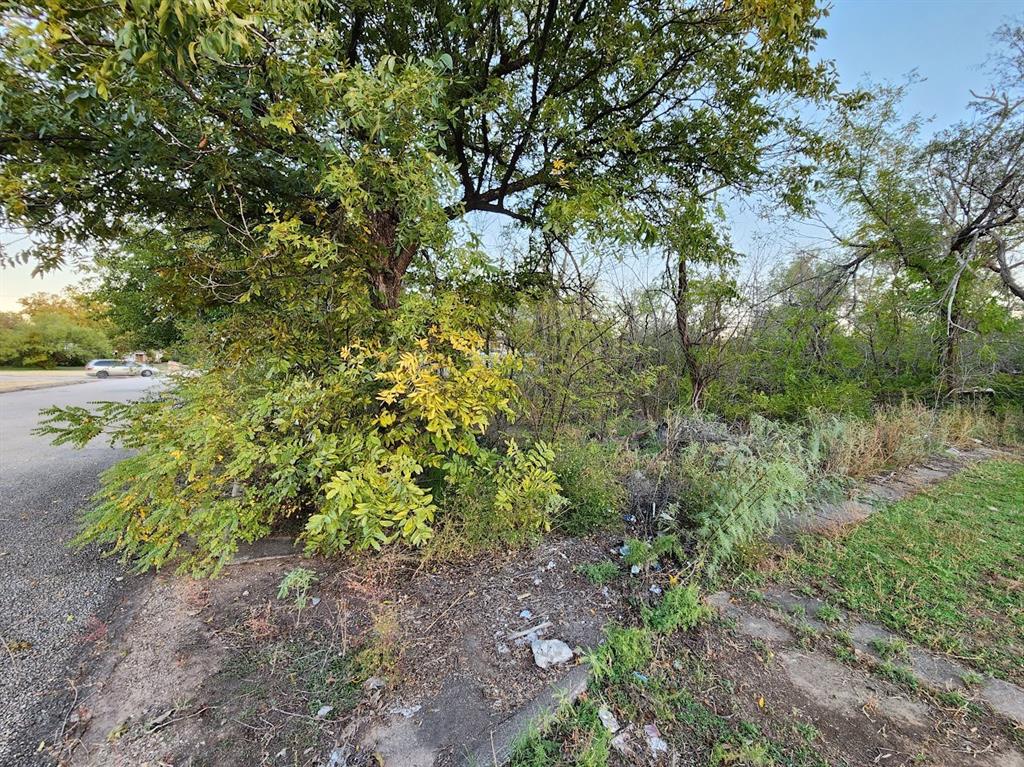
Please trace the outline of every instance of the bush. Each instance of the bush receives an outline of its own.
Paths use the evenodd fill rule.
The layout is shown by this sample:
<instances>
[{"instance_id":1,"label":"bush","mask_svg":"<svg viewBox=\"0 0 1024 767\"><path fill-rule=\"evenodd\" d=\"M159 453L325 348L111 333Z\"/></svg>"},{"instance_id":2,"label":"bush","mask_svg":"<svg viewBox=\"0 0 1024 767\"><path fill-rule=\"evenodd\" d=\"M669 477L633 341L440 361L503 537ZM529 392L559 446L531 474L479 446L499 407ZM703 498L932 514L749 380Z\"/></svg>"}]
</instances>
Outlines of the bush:
<instances>
[{"instance_id":1,"label":"bush","mask_svg":"<svg viewBox=\"0 0 1024 767\"><path fill-rule=\"evenodd\" d=\"M496 362L482 352L483 338L456 320L459 307L419 306L410 299L406 315L386 340L351 342L332 360L300 364L254 351L233 366L219 365L200 377L181 379L157 400L125 405L107 402L95 413L81 408L51 409L43 431L79 445L108 430L114 439L137 452L105 473L102 486L79 541L105 544L143 569L173 562L197 574L215 573L235 552L239 542L261 538L283 519L297 520L307 551L328 554L348 549L376 549L395 541L420 546L432 537L439 508L435 498L450 476L495 473L476 489L486 491L480 503L490 505L497 533L532 534L546 529L563 504L552 468L552 450L541 442L524 451L512 442L504 456L479 444L478 437L498 414L510 414L516 390L509 377L514 357Z\"/></svg>"},{"instance_id":2,"label":"bush","mask_svg":"<svg viewBox=\"0 0 1024 767\"><path fill-rule=\"evenodd\" d=\"M571 535L582 535L609 527L616 521L625 500L625 492L616 469L617 451L614 446L596 442L584 442L573 439L561 439L555 445L554 470L567 503L555 523L558 529Z\"/></svg>"},{"instance_id":3,"label":"bush","mask_svg":"<svg viewBox=\"0 0 1024 767\"><path fill-rule=\"evenodd\" d=\"M700 549L699 560L712 573L724 562L732 558L743 546L771 532L784 513L797 511L807 502L809 495L820 487L824 446L818 440L808 441L803 431L797 427L778 424L756 417L751 420L749 433L735 441L706 446L691 446L680 453L677 467L685 491L681 502L682 520Z\"/></svg>"},{"instance_id":4,"label":"bush","mask_svg":"<svg viewBox=\"0 0 1024 767\"><path fill-rule=\"evenodd\" d=\"M450 464L445 484L437 491L440 523L425 552L427 558L445 559L520 546L533 542L543 533L551 529L552 521L566 503L551 467L553 457L552 448L543 441L524 451L512 440L504 457L492 452L487 459L472 463L458 459Z\"/></svg>"}]
</instances>

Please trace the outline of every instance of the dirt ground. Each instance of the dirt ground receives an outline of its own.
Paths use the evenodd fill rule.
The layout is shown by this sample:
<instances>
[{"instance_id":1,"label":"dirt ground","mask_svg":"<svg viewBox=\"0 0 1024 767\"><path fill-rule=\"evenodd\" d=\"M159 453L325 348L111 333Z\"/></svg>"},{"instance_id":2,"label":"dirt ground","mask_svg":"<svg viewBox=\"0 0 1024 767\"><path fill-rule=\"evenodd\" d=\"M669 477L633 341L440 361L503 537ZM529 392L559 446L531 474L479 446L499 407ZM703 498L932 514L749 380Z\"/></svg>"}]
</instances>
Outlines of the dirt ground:
<instances>
[{"instance_id":1,"label":"dirt ground","mask_svg":"<svg viewBox=\"0 0 1024 767\"><path fill-rule=\"evenodd\" d=\"M592 585L575 570L575 564L609 557L606 540L555 540L530 551L484 558L471 564L416 570L413 562L396 557L347 564L280 556L233 565L218 579L200 582L168 575L157 577L134 612L119 626L104 627L90 647L92 672L75 682L78 696L65 725L63 742L51 749L56 761L70 765L316 765L337 764L345 748L358 754L378 752L386 764L449 763L565 671L537 669L526 637L513 636L545 623L534 635L561 639L577 649L598 643L604 623L622 615L616 591ZM300 564L318 574L303 610L276 595L283 575Z\"/></svg>"}]
</instances>

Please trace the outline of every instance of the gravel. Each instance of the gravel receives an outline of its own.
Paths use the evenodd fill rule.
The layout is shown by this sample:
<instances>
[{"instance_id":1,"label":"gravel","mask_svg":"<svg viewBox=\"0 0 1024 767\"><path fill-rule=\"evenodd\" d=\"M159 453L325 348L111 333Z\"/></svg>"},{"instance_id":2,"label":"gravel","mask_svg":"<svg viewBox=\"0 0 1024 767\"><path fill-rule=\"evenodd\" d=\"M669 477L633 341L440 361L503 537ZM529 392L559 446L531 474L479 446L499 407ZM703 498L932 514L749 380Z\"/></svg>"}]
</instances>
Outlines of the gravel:
<instances>
[{"instance_id":1,"label":"gravel","mask_svg":"<svg viewBox=\"0 0 1024 767\"><path fill-rule=\"evenodd\" d=\"M74 550L66 546L77 530L76 518L98 486L98 473L125 454L98 442L80 451L68 446L53 447L47 438L32 435L40 409L52 405L85 405L98 399L123 400L136 399L155 382L147 379L117 379L84 386L68 386L0 394L0 634L5 644L0 653L0 765L35 765L53 762L39 744L52 745L74 703L87 700L88 691L71 689L78 661L91 642L103 636L110 615L132 584L115 560L101 559L95 550Z\"/></svg>"}]
</instances>

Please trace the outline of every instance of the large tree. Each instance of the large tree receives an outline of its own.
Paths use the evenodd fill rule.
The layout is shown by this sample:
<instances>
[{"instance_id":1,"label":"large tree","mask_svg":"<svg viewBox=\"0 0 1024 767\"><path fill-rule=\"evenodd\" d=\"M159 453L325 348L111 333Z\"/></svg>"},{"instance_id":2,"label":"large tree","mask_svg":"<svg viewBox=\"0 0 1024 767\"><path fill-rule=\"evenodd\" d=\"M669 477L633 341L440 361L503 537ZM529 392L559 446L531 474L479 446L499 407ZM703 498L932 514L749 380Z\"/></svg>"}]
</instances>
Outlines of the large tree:
<instances>
[{"instance_id":1,"label":"large tree","mask_svg":"<svg viewBox=\"0 0 1024 767\"><path fill-rule=\"evenodd\" d=\"M111 405L105 419L67 412L79 440L120 418L121 438L141 452L110 476L90 533L153 565L184 555L205 568L223 560L237 539L258 536L283 515L304 517L306 541L322 550L428 537L442 478L462 476L461 461L495 468L475 437L515 396L498 369L482 358L476 329L496 297L519 283L489 265L463 223L468 213L502 216L534 233L543 246L569 242L577 233L656 243L660 235L649 214L684 196L708 205L717 189L770 186L791 203L798 200L809 169L800 161L822 147L794 116L793 101L827 99L835 91L832 71L810 59L824 12L811 0L692 1L484 0L462 4L408 0L349 4L295 0L123 0L119 3L48 0L5 4L0 52L0 192L5 223L31 229L37 245L31 253L44 267L113 245L156 276L132 283L159 293L160 316L187 330L206 376L179 385L174 405L156 404L133 419ZM519 505L507 516L542 525L522 504L550 511L544 450L528 455L513 447L499 469L496 504Z\"/></svg>"},{"instance_id":2,"label":"large tree","mask_svg":"<svg viewBox=\"0 0 1024 767\"><path fill-rule=\"evenodd\" d=\"M413 236L410 219L431 215L451 220L471 211L499 213L533 226L571 227L585 221L610 232L634 225L651 200L698 187L748 186L756 182L783 129L798 127L779 107L780 97L825 97L832 87L828 70L808 60L823 12L810 0L591 3L550 0L338 5L332 2L36 2L14 3L4 14L0 140L5 216L41 236L37 256L64 258L68 244L120 238L142 226L210 233L232 250L232 237L267 219L269 205L280 219L295 218L311 231L344 242L355 219L378 249L365 265L377 304L394 307L405 273L430 243ZM407 173L445 174L431 209L406 209ZM206 271L226 270L219 253Z\"/></svg>"},{"instance_id":3,"label":"large tree","mask_svg":"<svg viewBox=\"0 0 1024 767\"><path fill-rule=\"evenodd\" d=\"M972 333L986 306L999 301L1001 291L1009 301L1024 301L1024 287L1019 253L1024 235L1024 27L1004 27L995 35L999 45L991 90L972 94L966 119L927 138L918 120L903 121L898 117L903 88L882 89L871 107L841 116L837 139L845 151L831 167L827 182L849 220L847 227L829 227L846 253L839 271L842 278L855 274L862 264L871 262L893 264L906 279L916 282L921 302L927 304L935 318L936 360L940 373L940 387L945 393L967 382L960 364L960 343L965 334Z\"/></svg>"}]
</instances>

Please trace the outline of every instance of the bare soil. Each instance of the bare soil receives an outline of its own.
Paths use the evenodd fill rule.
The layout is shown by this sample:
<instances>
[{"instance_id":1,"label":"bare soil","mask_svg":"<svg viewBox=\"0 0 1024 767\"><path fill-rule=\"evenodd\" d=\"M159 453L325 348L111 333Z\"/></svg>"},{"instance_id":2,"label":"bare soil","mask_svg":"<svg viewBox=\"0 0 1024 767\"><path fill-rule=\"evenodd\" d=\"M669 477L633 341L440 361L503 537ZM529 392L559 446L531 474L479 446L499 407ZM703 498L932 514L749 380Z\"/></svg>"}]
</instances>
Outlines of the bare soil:
<instances>
[{"instance_id":1,"label":"bare soil","mask_svg":"<svg viewBox=\"0 0 1024 767\"><path fill-rule=\"evenodd\" d=\"M591 584L576 571L576 564L608 558L608 540L550 540L533 550L481 558L470 563L417 570L414 561L395 556L344 563L277 555L232 566L218 579L203 582L167 575L156 577L129 618L92 645L91 671L75 682L80 694L68 718L64 741L52 753L56 762L72 765L328 765L332 752L348 745L356 756L377 751L387 764L450 763L566 670L536 668L528 642L508 637L543 622L551 624L537 633L581 648L597 644L606 621L621 617L617 592ZM298 565L314 570L318 578L304 610L276 596L282 576Z\"/></svg>"}]
</instances>

